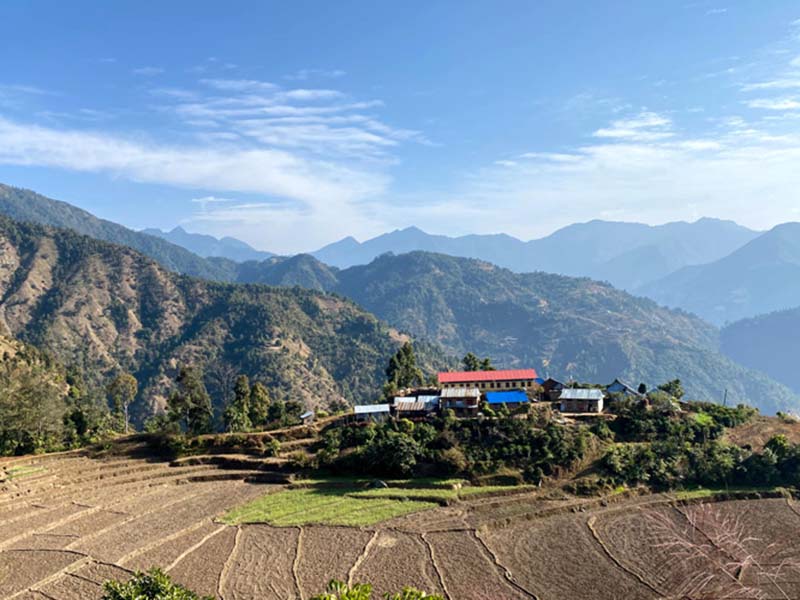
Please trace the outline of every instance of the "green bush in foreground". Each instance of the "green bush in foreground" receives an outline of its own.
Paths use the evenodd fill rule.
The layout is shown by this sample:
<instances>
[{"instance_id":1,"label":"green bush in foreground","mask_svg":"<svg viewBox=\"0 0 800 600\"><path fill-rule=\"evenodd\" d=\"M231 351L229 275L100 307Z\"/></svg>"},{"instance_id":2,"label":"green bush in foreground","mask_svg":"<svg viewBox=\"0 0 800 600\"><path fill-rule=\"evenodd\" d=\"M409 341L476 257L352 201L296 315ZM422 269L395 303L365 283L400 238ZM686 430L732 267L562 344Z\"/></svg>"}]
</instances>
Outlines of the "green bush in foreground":
<instances>
[{"instance_id":1,"label":"green bush in foreground","mask_svg":"<svg viewBox=\"0 0 800 600\"><path fill-rule=\"evenodd\" d=\"M137 572L131 580L125 583L114 581L109 581L104 584L105 592L102 600L213 600L209 597L201 597L189 590L171 581L170 577L158 569L152 569L146 573Z\"/></svg>"},{"instance_id":2,"label":"green bush in foreground","mask_svg":"<svg viewBox=\"0 0 800 600\"><path fill-rule=\"evenodd\" d=\"M187 589L171 581L170 577L159 569L155 568L145 573L137 572L130 581L124 583L115 581L107 581L104 585L105 592L102 600L212 600L211 597L201 597ZM330 582L327 592L312 598L312 600L372 600L372 586L368 584L357 584L351 587L342 582L334 580ZM431 595L407 586L402 592L393 595L389 594L384 595L386 600L445 600L441 595Z\"/></svg>"},{"instance_id":3,"label":"green bush in foreground","mask_svg":"<svg viewBox=\"0 0 800 600\"><path fill-rule=\"evenodd\" d=\"M310 600L372 600L372 586L368 584L357 584L352 587L347 586L344 582L333 580L328 587L328 592L314 597ZM385 594L384 598L387 600L445 600L441 595L430 595L424 592L410 587L405 587L402 592L393 595L389 594Z\"/></svg>"}]
</instances>

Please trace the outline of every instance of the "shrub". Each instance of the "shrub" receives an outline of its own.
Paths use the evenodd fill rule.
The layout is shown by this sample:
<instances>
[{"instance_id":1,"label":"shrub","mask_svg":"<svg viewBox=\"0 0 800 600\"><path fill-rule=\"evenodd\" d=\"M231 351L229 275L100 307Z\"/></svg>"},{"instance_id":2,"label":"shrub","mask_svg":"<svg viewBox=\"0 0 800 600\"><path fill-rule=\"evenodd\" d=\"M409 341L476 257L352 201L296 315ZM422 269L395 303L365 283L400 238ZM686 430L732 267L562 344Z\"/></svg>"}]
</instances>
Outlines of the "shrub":
<instances>
[{"instance_id":1,"label":"shrub","mask_svg":"<svg viewBox=\"0 0 800 600\"><path fill-rule=\"evenodd\" d=\"M152 569L146 573L137 572L130 581L124 583L115 581L109 581L104 584L104 591L103 600L211 600L211 597L201 597L180 585L173 583L169 577L159 569Z\"/></svg>"}]
</instances>

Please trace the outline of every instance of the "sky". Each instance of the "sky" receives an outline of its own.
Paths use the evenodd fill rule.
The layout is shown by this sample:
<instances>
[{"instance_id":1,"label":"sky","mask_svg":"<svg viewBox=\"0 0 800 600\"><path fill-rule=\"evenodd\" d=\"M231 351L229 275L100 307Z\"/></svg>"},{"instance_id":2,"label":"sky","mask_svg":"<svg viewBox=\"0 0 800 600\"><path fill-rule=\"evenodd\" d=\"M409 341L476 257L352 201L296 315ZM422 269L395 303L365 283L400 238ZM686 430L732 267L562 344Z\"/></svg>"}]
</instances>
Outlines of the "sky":
<instances>
[{"instance_id":1,"label":"sky","mask_svg":"<svg viewBox=\"0 0 800 600\"><path fill-rule=\"evenodd\" d=\"M283 253L310 251L349 235L362 239L412 225L438 234L506 233L528 240L574 222L600 219L660 223L709 217L729 219L759 230L800 218L800 4L795 0L685 1L543 0L269 1L157 1L9 0L0 4L0 182L34 190L133 228L182 226L190 231L238 237L260 249Z\"/></svg>"}]
</instances>

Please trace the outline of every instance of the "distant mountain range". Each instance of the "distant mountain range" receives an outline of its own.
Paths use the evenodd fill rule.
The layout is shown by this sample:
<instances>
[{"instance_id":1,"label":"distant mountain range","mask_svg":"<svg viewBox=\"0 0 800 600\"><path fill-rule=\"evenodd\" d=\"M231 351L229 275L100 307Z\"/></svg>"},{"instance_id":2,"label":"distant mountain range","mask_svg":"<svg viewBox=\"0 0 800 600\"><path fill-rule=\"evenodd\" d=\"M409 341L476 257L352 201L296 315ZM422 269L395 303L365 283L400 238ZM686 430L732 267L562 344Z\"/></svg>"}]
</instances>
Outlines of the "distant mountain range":
<instances>
[{"instance_id":1,"label":"distant mountain range","mask_svg":"<svg viewBox=\"0 0 800 600\"><path fill-rule=\"evenodd\" d=\"M620 376L635 385L642 381L652 385L679 376L693 398L721 401L727 390L729 402L751 401L765 411L800 408L799 398L761 373L739 366L719 351L718 330L690 314L669 310L596 281L541 273L518 274L482 261L421 252L382 256L367 265L340 270L326 266L307 254L260 264L259 281L273 285L297 284L332 291L352 299L378 317L419 339L431 340L459 357L468 351L491 357L500 367L534 366L544 375L607 383Z\"/></svg>"},{"instance_id":2,"label":"distant mountain range","mask_svg":"<svg viewBox=\"0 0 800 600\"><path fill-rule=\"evenodd\" d=\"M225 258L236 262L255 261L263 261L275 255L273 253L256 250L251 246L237 239L230 237L216 238L212 236L188 232L181 227L176 227L168 232L157 229L144 229L142 233L163 239L171 243L182 247L204 258L215 257Z\"/></svg>"},{"instance_id":3,"label":"distant mountain range","mask_svg":"<svg viewBox=\"0 0 800 600\"><path fill-rule=\"evenodd\" d=\"M368 263L388 251L397 254L419 250L484 260L520 273L539 271L591 278L609 282L622 289L633 291L685 266L708 263L723 257L757 237L758 233L731 222L705 218L692 223L679 222L656 226L633 223L599 221L570 225L544 238L525 242L507 235L469 235L455 238L428 234L415 227L395 231L360 243L351 237L325 247L311 254L323 262L341 268Z\"/></svg>"},{"instance_id":4,"label":"distant mountain range","mask_svg":"<svg viewBox=\"0 0 800 600\"><path fill-rule=\"evenodd\" d=\"M641 293L663 304L688 310L716 324L722 324L761 314L800 306L800 223L787 223L778 226L754 239L739 249L721 259L708 264L686 267L640 289Z\"/></svg>"}]
</instances>

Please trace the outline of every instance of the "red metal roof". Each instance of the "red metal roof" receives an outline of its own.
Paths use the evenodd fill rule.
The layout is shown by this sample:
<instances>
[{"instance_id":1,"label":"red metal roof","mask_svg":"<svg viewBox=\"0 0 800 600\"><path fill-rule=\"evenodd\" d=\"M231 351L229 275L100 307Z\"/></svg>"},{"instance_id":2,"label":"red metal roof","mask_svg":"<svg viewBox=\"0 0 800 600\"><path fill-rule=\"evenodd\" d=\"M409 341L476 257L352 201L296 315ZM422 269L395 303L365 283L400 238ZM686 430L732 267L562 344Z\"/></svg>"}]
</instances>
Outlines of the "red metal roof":
<instances>
[{"instance_id":1,"label":"red metal roof","mask_svg":"<svg viewBox=\"0 0 800 600\"><path fill-rule=\"evenodd\" d=\"M438 379L439 383L468 383L494 381L530 380L538 378L535 369L520 369L518 370L473 371L465 372L443 372L438 374Z\"/></svg>"}]
</instances>

